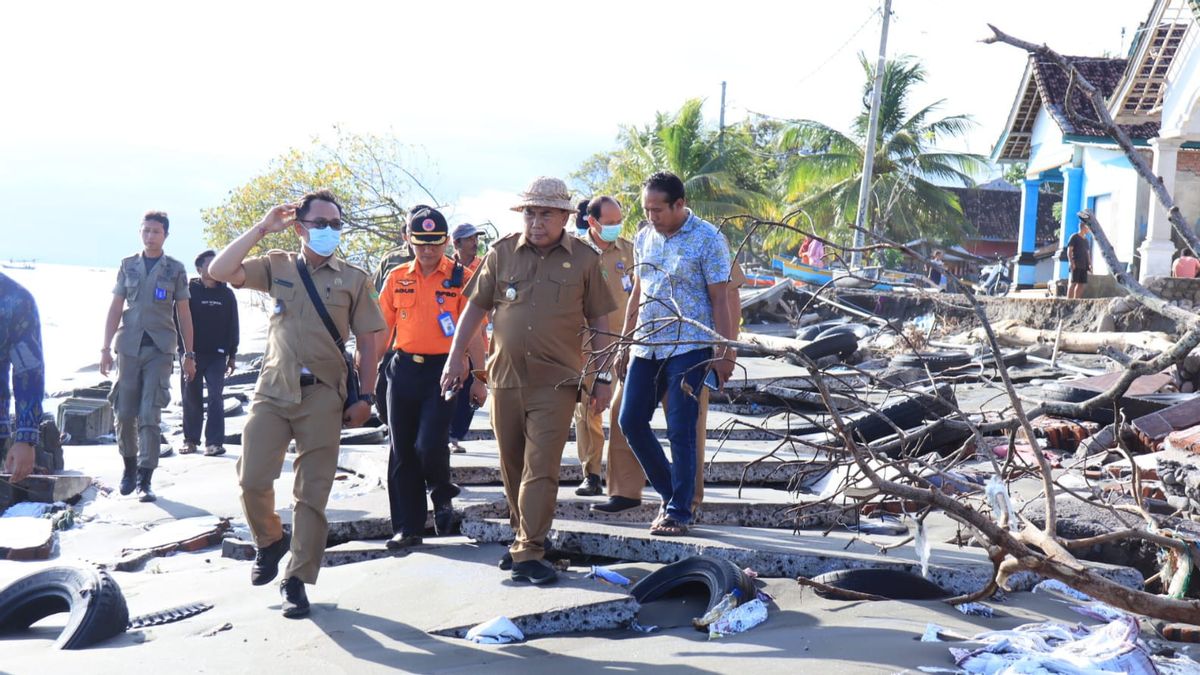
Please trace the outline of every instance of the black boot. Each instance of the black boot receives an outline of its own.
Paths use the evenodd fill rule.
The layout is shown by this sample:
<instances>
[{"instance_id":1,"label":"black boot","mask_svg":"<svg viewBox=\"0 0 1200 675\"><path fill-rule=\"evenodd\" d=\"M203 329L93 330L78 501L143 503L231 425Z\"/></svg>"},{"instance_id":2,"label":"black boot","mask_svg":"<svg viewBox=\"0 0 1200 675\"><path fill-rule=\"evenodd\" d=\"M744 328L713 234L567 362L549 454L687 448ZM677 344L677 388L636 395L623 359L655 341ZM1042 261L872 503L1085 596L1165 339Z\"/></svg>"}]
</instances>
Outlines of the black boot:
<instances>
[{"instance_id":1,"label":"black boot","mask_svg":"<svg viewBox=\"0 0 1200 675\"><path fill-rule=\"evenodd\" d=\"M136 488L139 501L144 502L154 502L157 498L151 488L151 480L154 469L149 469L139 468L137 471L137 483Z\"/></svg>"},{"instance_id":2,"label":"black boot","mask_svg":"<svg viewBox=\"0 0 1200 675\"><path fill-rule=\"evenodd\" d=\"M575 494L579 496L597 496L603 494L600 475L588 473L579 487L575 490Z\"/></svg>"},{"instance_id":3,"label":"black boot","mask_svg":"<svg viewBox=\"0 0 1200 675\"><path fill-rule=\"evenodd\" d=\"M122 457L124 464L124 471L120 482L119 491L122 496L131 494L134 490L136 485L137 475L136 457Z\"/></svg>"},{"instance_id":4,"label":"black boot","mask_svg":"<svg viewBox=\"0 0 1200 675\"><path fill-rule=\"evenodd\" d=\"M310 606L306 593L304 582L297 577L289 577L281 583L280 591L282 600L281 607L283 616L289 618L298 618L309 614Z\"/></svg>"}]
</instances>

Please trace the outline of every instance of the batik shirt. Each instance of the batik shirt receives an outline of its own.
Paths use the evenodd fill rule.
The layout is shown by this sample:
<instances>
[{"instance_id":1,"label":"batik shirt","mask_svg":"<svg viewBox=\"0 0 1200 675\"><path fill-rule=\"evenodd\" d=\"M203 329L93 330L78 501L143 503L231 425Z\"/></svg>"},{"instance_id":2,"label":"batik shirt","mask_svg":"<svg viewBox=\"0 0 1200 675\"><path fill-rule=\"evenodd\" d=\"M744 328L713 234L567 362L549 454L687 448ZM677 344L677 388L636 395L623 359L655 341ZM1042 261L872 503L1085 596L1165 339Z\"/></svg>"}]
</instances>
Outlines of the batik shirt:
<instances>
[{"instance_id":1,"label":"batik shirt","mask_svg":"<svg viewBox=\"0 0 1200 675\"><path fill-rule=\"evenodd\" d=\"M635 236L635 271L640 283L639 315L635 338L643 343L631 346L631 354L636 357L661 359L709 346L717 338L697 326L674 320L683 316L709 328L715 328L712 305L708 292L709 285L728 281L730 277L731 257L725 238L714 225L696 216L689 210L687 219L681 228L666 238L651 225L644 226Z\"/></svg>"},{"instance_id":2,"label":"batik shirt","mask_svg":"<svg viewBox=\"0 0 1200 675\"><path fill-rule=\"evenodd\" d=\"M14 442L38 443L44 393L44 368L39 317L33 297L27 290L0 272L0 441L12 435ZM16 402L15 429L10 416L10 401L14 397ZM10 371L12 376L10 389Z\"/></svg>"}]
</instances>

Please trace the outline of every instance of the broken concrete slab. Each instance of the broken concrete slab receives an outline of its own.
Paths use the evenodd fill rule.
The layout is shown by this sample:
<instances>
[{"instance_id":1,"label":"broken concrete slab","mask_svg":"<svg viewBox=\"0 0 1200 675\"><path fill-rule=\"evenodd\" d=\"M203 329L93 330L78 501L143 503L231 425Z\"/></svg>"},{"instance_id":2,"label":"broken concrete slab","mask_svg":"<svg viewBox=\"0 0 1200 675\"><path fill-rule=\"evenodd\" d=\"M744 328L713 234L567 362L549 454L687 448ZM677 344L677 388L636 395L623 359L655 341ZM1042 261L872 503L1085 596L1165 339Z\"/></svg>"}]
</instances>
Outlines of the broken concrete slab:
<instances>
[{"instance_id":1,"label":"broken concrete slab","mask_svg":"<svg viewBox=\"0 0 1200 675\"><path fill-rule=\"evenodd\" d=\"M225 533L231 529L230 521L226 519L217 519L211 516L198 516L165 523L154 527L129 541L122 550L119 558L111 566L120 571L135 571L153 557L165 556L177 552L192 552L220 544Z\"/></svg>"},{"instance_id":2,"label":"broken concrete slab","mask_svg":"<svg viewBox=\"0 0 1200 675\"><path fill-rule=\"evenodd\" d=\"M1134 419L1131 424L1144 452L1152 452L1158 449L1170 433L1200 425L1200 398L1195 398Z\"/></svg>"},{"instance_id":3,"label":"broken concrete slab","mask_svg":"<svg viewBox=\"0 0 1200 675\"><path fill-rule=\"evenodd\" d=\"M49 558L53 550L55 541L55 533L50 519L31 517L0 518L0 559L17 561L44 560Z\"/></svg>"},{"instance_id":4,"label":"broken concrete slab","mask_svg":"<svg viewBox=\"0 0 1200 675\"><path fill-rule=\"evenodd\" d=\"M56 423L61 432L64 444L78 444L97 443L101 437L114 433L114 415L110 404L105 398L79 398L71 397L60 403L57 410Z\"/></svg>"},{"instance_id":5,"label":"broken concrete slab","mask_svg":"<svg viewBox=\"0 0 1200 675\"><path fill-rule=\"evenodd\" d=\"M694 555L711 555L731 560L740 567L750 567L762 576L779 577L812 576L841 569L874 567L921 573L911 546L891 550L886 557L851 533L833 532L826 536L816 532L782 535L776 530L722 526L703 526L694 528L689 536L666 539L649 535L648 527L598 522L557 520L547 540L555 549L618 559L668 563ZM980 549L934 544L929 569L929 579L953 593L968 593L980 590L989 582L993 573L992 564ZM507 520L485 519L463 521L463 534L481 542L508 542L513 538ZM1136 569L1093 563L1092 568L1120 584L1140 589L1143 577ZM1012 590L1027 590L1041 580L1036 575L1022 572L1009 579ZM874 539L897 544L904 538L879 536Z\"/></svg>"},{"instance_id":6,"label":"broken concrete slab","mask_svg":"<svg viewBox=\"0 0 1200 675\"><path fill-rule=\"evenodd\" d=\"M15 503L25 501L49 503L60 502L72 502L92 485L93 480L90 476L76 475L38 475L30 476L18 484L9 482L10 474L0 474L0 511Z\"/></svg>"}]
</instances>

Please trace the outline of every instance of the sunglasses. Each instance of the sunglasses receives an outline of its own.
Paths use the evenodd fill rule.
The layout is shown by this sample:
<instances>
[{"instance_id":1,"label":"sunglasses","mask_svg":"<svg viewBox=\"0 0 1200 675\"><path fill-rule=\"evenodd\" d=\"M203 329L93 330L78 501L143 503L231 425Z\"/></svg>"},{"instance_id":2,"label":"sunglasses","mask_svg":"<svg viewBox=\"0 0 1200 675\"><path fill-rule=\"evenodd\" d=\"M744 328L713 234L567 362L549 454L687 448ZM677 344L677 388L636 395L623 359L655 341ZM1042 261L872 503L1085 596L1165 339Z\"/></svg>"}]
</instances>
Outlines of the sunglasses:
<instances>
[{"instance_id":1,"label":"sunglasses","mask_svg":"<svg viewBox=\"0 0 1200 675\"><path fill-rule=\"evenodd\" d=\"M336 231L341 231L344 222L339 219L330 220L322 219L308 220L298 219L298 221L304 224L309 229L318 229L331 228Z\"/></svg>"}]
</instances>

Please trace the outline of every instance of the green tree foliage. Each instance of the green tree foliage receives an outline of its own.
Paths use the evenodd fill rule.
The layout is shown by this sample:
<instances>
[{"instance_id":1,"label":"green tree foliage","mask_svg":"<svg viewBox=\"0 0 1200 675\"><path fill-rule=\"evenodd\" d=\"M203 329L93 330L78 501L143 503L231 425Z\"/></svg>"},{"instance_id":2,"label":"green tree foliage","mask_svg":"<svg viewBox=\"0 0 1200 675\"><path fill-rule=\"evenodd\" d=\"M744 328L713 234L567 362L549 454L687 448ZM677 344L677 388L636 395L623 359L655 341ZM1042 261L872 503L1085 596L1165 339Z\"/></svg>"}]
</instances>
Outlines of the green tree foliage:
<instances>
[{"instance_id":1,"label":"green tree foliage","mask_svg":"<svg viewBox=\"0 0 1200 675\"><path fill-rule=\"evenodd\" d=\"M737 215L774 213L777 203L765 192L773 182L770 160L764 161L762 156L770 154L777 126L764 122L747 122L727 127L722 134L702 118L702 99L689 99L675 114L659 112L651 125L622 127L618 136L618 148L591 156L570 178L584 195L610 194L620 201L626 213L626 234L631 233L644 217L641 204L641 184L653 173L666 170L680 176L684 183L689 205L697 215L718 224L724 218ZM725 228L736 244L741 243L736 222Z\"/></svg>"},{"instance_id":2,"label":"green tree foliage","mask_svg":"<svg viewBox=\"0 0 1200 675\"><path fill-rule=\"evenodd\" d=\"M426 190L417 174L419 151L390 136L354 134L335 127L335 138L328 144L316 138L307 150L293 149L272 160L265 171L230 191L223 203L201 211L207 241L214 247L223 247L254 224L274 205L294 201L304 194L320 188L330 189L338 198L343 210L344 226L339 254L370 269L387 250L399 242L409 208L418 202L437 206L437 200ZM274 248L291 250L297 248L297 234L289 230L266 238L254 248L252 256Z\"/></svg>"},{"instance_id":3,"label":"green tree foliage","mask_svg":"<svg viewBox=\"0 0 1200 675\"><path fill-rule=\"evenodd\" d=\"M913 87L925 80L925 68L907 56L885 62L869 217L873 230L903 241L923 236L945 242L960 242L966 225L956 195L933 182L973 185L971 175L985 170L987 160L980 155L937 151L938 142L963 135L973 123L966 115L933 118L941 100L910 113L909 102ZM817 231L837 241L850 242L856 217L875 68L860 54L865 77L862 112L854 119L849 135L812 119L789 122L778 136L778 149L784 156L781 189L790 206L809 214ZM777 228L768 239L768 245L791 248L799 244L800 234Z\"/></svg>"},{"instance_id":4,"label":"green tree foliage","mask_svg":"<svg viewBox=\"0 0 1200 675\"><path fill-rule=\"evenodd\" d=\"M1021 162L1019 163L1011 163L1006 166L1003 175L1003 179L1012 185L1018 187L1022 187L1026 179L1027 167L1026 163Z\"/></svg>"}]
</instances>

